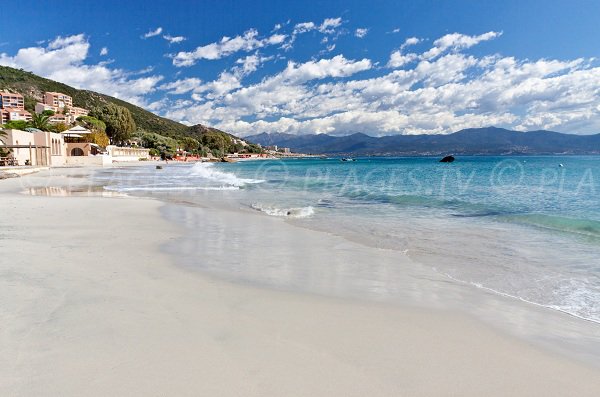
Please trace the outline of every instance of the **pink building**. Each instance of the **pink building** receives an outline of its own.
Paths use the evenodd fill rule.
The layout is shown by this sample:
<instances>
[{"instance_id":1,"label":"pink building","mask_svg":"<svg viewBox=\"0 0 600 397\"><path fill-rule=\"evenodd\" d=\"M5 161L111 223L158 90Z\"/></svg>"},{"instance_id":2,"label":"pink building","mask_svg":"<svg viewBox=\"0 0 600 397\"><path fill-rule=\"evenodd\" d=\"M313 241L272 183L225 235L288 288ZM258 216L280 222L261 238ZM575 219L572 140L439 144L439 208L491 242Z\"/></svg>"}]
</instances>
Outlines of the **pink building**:
<instances>
[{"instance_id":1,"label":"pink building","mask_svg":"<svg viewBox=\"0 0 600 397\"><path fill-rule=\"evenodd\" d=\"M22 95L14 93L0 92L0 108L6 109L7 108L12 108L24 110L24 99Z\"/></svg>"},{"instance_id":2,"label":"pink building","mask_svg":"<svg viewBox=\"0 0 600 397\"><path fill-rule=\"evenodd\" d=\"M24 99L22 95L14 93L0 92L0 119L2 124L9 122L7 121L24 120L26 121L31 120L31 114L25 110L24 105Z\"/></svg>"},{"instance_id":3,"label":"pink building","mask_svg":"<svg viewBox=\"0 0 600 397\"><path fill-rule=\"evenodd\" d=\"M69 124L74 123L79 116L87 116L89 113L88 109L72 106L72 98L69 96L61 93L51 92L46 92L44 95L44 103L37 103L35 109L36 113L41 113L47 110L54 111L55 115L51 117L50 122L55 123L61 122Z\"/></svg>"},{"instance_id":4,"label":"pink building","mask_svg":"<svg viewBox=\"0 0 600 397\"><path fill-rule=\"evenodd\" d=\"M68 109L68 112L74 122L78 117L83 116L87 116L90 112L86 109L78 107L72 107Z\"/></svg>"},{"instance_id":5,"label":"pink building","mask_svg":"<svg viewBox=\"0 0 600 397\"><path fill-rule=\"evenodd\" d=\"M23 109L15 108L3 108L2 111L2 117L3 123L10 121L14 121L19 120L28 121L32 119L31 114ZM6 117L6 122L5 120Z\"/></svg>"},{"instance_id":6,"label":"pink building","mask_svg":"<svg viewBox=\"0 0 600 397\"><path fill-rule=\"evenodd\" d=\"M67 107L73 107L72 101L72 97L62 93L54 92L46 92L44 95L44 104L54 106L60 109Z\"/></svg>"}]
</instances>

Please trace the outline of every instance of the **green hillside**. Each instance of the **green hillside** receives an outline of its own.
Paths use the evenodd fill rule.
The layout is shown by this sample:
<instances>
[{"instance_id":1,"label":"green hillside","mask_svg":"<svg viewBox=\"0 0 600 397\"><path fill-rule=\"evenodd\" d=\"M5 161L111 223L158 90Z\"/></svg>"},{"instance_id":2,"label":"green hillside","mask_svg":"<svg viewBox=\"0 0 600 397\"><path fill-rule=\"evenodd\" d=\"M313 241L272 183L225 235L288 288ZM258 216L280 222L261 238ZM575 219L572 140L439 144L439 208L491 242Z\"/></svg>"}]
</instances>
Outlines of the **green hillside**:
<instances>
[{"instance_id":1,"label":"green hillside","mask_svg":"<svg viewBox=\"0 0 600 397\"><path fill-rule=\"evenodd\" d=\"M72 97L74 106L92 110L111 103L115 105L127 108L131 114L138 130L133 136L139 138L146 147L158 149L163 153L172 154L177 147L184 147L188 150L202 153L211 152L216 156L220 156L225 153L242 152L249 152L258 153L262 151L259 146L246 143L232 135L217 129L199 124L190 127L185 125L156 115L138 106L110 96L87 90L79 90L65 84L44 78L23 70L0 66L0 91L5 90L19 93L25 97L25 106L28 111L33 112L36 103L41 101L44 92L50 91L63 93Z\"/></svg>"},{"instance_id":2,"label":"green hillside","mask_svg":"<svg viewBox=\"0 0 600 397\"><path fill-rule=\"evenodd\" d=\"M86 90L79 90L64 84L41 77L29 72L0 65L0 90L9 90L24 95L27 109L32 112L36 102L40 101L44 92L49 91L61 92L72 97L74 106L90 109L110 103L125 107L130 111L138 127L147 131L169 136L179 136L189 128L182 124L156 115L130 103L109 96Z\"/></svg>"}]
</instances>

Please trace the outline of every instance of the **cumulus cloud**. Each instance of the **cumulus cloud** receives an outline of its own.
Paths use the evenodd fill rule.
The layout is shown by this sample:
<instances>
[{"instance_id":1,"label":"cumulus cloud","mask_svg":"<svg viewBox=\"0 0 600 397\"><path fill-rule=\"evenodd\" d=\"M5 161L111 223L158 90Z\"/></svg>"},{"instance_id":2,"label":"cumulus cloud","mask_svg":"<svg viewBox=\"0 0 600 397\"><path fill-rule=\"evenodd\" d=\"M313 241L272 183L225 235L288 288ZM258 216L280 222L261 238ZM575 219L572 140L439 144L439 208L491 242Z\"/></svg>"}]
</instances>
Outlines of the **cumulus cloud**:
<instances>
[{"instance_id":1,"label":"cumulus cloud","mask_svg":"<svg viewBox=\"0 0 600 397\"><path fill-rule=\"evenodd\" d=\"M202 80L198 78L193 77L189 78L185 78L161 85L159 88L167 91L171 94L183 94L192 91L201 84L202 84Z\"/></svg>"},{"instance_id":2,"label":"cumulus cloud","mask_svg":"<svg viewBox=\"0 0 600 397\"><path fill-rule=\"evenodd\" d=\"M201 46L190 52L179 52L173 58L173 64L178 67L192 66L199 60L203 59L210 60L217 60L240 51L249 52L267 46L281 44L285 39L287 35L279 34L275 34L263 38L259 37L259 32L255 29L250 29L243 34L232 38L225 36L218 42L211 43L207 45Z\"/></svg>"},{"instance_id":3,"label":"cumulus cloud","mask_svg":"<svg viewBox=\"0 0 600 397\"><path fill-rule=\"evenodd\" d=\"M334 33L336 28L342 25L342 19L343 18L340 17L336 18L326 18L318 28L319 32L327 34Z\"/></svg>"},{"instance_id":4,"label":"cumulus cloud","mask_svg":"<svg viewBox=\"0 0 600 397\"><path fill-rule=\"evenodd\" d=\"M194 100L199 101L203 101L207 99L215 99L241 87L243 78L255 72L264 63L274 58L272 57L265 57L257 53L241 58L237 59L234 66L229 70L225 70L219 74L218 78L212 81L204 82L200 79L195 77L185 78L161 85L159 89L164 90L173 95L179 95L191 92ZM159 105L166 105L164 102Z\"/></svg>"},{"instance_id":5,"label":"cumulus cloud","mask_svg":"<svg viewBox=\"0 0 600 397\"><path fill-rule=\"evenodd\" d=\"M367 28L357 28L354 33L355 37L362 38L364 38L367 34L369 29Z\"/></svg>"},{"instance_id":6,"label":"cumulus cloud","mask_svg":"<svg viewBox=\"0 0 600 397\"><path fill-rule=\"evenodd\" d=\"M186 37L182 36L176 36L166 35L162 35L163 39L167 40L170 44L174 44L182 42L186 40Z\"/></svg>"},{"instance_id":7,"label":"cumulus cloud","mask_svg":"<svg viewBox=\"0 0 600 397\"><path fill-rule=\"evenodd\" d=\"M491 31L477 36L472 36L456 33L448 34L434 41L434 46L428 51L423 54L423 59L430 59L435 57L450 49L455 50L460 50L469 48L483 41L487 41L495 38L501 35L503 32L495 32Z\"/></svg>"},{"instance_id":8,"label":"cumulus cloud","mask_svg":"<svg viewBox=\"0 0 600 397\"><path fill-rule=\"evenodd\" d=\"M162 33L163 29L162 27L159 27L154 30L151 30L146 33L141 37L144 39L145 39L160 35Z\"/></svg>"},{"instance_id":9,"label":"cumulus cloud","mask_svg":"<svg viewBox=\"0 0 600 397\"><path fill-rule=\"evenodd\" d=\"M59 37L49 42L46 47L31 47L19 49L13 56L5 53L0 54L0 64L7 66L24 69L47 78L65 83L78 88L93 90L138 104L145 104L144 95L154 91L156 85L164 77L155 75L139 77L140 73L134 74L121 69L109 69L106 64L85 64L91 46L84 34L79 34L65 37Z\"/></svg>"},{"instance_id":10,"label":"cumulus cloud","mask_svg":"<svg viewBox=\"0 0 600 397\"><path fill-rule=\"evenodd\" d=\"M280 47L286 51L293 49L293 45L299 35L309 32L313 31L317 31L323 34L331 34L335 33L337 28L342 25L342 20L339 16L338 18L328 18L324 19L322 23L318 24L310 21L306 22L297 23L294 27L288 41ZM323 38L323 42L327 42L326 38Z\"/></svg>"},{"instance_id":11,"label":"cumulus cloud","mask_svg":"<svg viewBox=\"0 0 600 397\"><path fill-rule=\"evenodd\" d=\"M313 30L317 28L317 27L314 22L302 22L304 23L299 23L294 26L293 34L299 34L308 32Z\"/></svg>"},{"instance_id":12,"label":"cumulus cloud","mask_svg":"<svg viewBox=\"0 0 600 397\"><path fill-rule=\"evenodd\" d=\"M100 56L104 56L108 54L108 49L107 47L103 47L100 52L99 54Z\"/></svg>"},{"instance_id":13,"label":"cumulus cloud","mask_svg":"<svg viewBox=\"0 0 600 397\"><path fill-rule=\"evenodd\" d=\"M375 70L371 59L349 60L341 55L328 59L317 59L302 63L289 62L283 70L255 84L231 89L221 96L200 95L195 98L201 100L187 107L169 110L166 115L191 123L202 122L242 135L269 132L346 134L360 132L376 135L438 133L447 133L464 128L494 125L518 129L552 129L573 132L599 132L600 127L600 69L590 59L560 60L523 60L495 55L477 57L467 53L468 49L483 41L498 37L500 33L491 32L477 36L451 34L434 41L433 46L423 52L402 53L409 47L421 43L421 39L413 37L406 39L399 49L393 52L389 62L398 67L376 76L358 77L360 71ZM224 85L226 75L219 78Z\"/></svg>"},{"instance_id":14,"label":"cumulus cloud","mask_svg":"<svg viewBox=\"0 0 600 397\"><path fill-rule=\"evenodd\" d=\"M307 25L303 22L295 25L285 24L278 33L262 36L253 30L232 38L224 37L217 42L198 48L178 61L195 63L200 59L220 59L232 55L223 70L212 78L184 75L190 69L180 69L177 79L162 83L162 76L153 74L152 69L134 72L110 68L107 63L89 64L88 59L90 44L83 34L56 38L44 44L22 49L13 54L0 53L0 64L27 69L37 74L81 88L91 89L137 103L163 115L189 124L204 123L241 135L269 132L308 133L323 132L338 135L359 132L377 135L437 133L448 133L462 128L494 125L523 130L542 129L585 133L600 132L600 67L595 59L521 59L495 54L477 55L470 49L479 44L499 37L501 32L490 32L479 35L449 34L435 40L423 49L425 41L416 37L408 37L395 48L391 48L387 68L380 68L376 59L350 59L341 54L336 56L316 54L312 59L276 63L283 58L276 49L293 40L294 31L315 32L315 45L325 37L324 45L333 45L336 35L319 32L325 23ZM334 18L324 30L340 29L342 21ZM263 68L263 64L274 59L273 66L278 69ZM257 77L263 70L271 70Z\"/></svg>"}]
</instances>

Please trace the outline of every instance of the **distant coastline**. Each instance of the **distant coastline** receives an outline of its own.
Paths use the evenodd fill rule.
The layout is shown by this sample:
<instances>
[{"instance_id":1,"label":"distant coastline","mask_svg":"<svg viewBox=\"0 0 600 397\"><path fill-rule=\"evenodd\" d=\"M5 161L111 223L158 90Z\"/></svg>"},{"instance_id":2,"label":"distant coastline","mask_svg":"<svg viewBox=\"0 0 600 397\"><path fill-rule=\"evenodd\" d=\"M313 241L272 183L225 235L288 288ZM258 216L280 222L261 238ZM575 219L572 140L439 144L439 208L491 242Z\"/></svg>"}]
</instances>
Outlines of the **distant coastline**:
<instances>
[{"instance_id":1,"label":"distant coastline","mask_svg":"<svg viewBox=\"0 0 600 397\"><path fill-rule=\"evenodd\" d=\"M296 135L280 133L266 133L245 137L249 141L262 145L275 145L289 147L292 151L306 153L336 156L375 156L382 157L405 156L437 156L451 154L465 156L469 155L492 156L549 155L600 155L600 134L590 135L567 134L550 131L538 131L522 132L493 127L481 128L466 129L450 134L428 135L399 135L375 137L360 133L344 136L333 136L325 134Z\"/></svg>"}]
</instances>

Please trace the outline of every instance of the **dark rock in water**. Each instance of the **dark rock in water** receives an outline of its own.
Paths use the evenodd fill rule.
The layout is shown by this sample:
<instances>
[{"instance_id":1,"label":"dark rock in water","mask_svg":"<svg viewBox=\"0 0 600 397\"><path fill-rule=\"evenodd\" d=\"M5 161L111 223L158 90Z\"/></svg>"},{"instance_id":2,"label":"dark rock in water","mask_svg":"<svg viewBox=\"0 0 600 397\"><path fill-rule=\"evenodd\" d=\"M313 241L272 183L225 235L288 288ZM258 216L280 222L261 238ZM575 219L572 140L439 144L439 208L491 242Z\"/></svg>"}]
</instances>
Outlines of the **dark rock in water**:
<instances>
[{"instance_id":1,"label":"dark rock in water","mask_svg":"<svg viewBox=\"0 0 600 397\"><path fill-rule=\"evenodd\" d=\"M157 164L156 169L163 169L163 166L159 165L158 166Z\"/></svg>"},{"instance_id":2,"label":"dark rock in water","mask_svg":"<svg viewBox=\"0 0 600 397\"><path fill-rule=\"evenodd\" d=\"M454 157L450 155L451 156L446 156L439 161L445 163L450 163L455 161L455 159Z\"/></svg>"}]
</instances>

